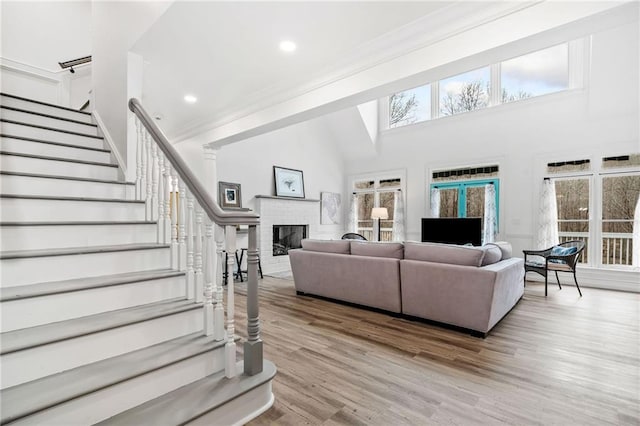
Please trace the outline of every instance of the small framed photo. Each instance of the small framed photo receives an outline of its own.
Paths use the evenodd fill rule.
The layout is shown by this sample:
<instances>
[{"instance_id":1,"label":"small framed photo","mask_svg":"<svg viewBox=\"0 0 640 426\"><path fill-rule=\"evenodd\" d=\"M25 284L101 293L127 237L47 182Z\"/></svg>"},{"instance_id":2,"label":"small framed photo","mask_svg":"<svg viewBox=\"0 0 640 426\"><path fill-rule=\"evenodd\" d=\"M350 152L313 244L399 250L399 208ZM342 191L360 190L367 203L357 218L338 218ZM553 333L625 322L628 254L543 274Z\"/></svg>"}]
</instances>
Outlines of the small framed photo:
<instances>
[{"instance_id":1,"label":"small framed photo","mask_svg":"<svg viewBox=\"0 0 640 426\"><path fill-rule=\"evenodd\" d=\"M304 188L303 171L275 166L273 166L276 196L300 198L305 198Z\"/></svg>"},{"instance_id":2,"label":"small framed photo","mask_svg":"<svg viewBox=\"0 0 640 426\"><path fill-rule=\"evenodd\" d=\"M237 183L219 182L218 185L218 192L219 204L223 209L227 209L242 208L241 185Z\"/></svg>"}]
</instances>

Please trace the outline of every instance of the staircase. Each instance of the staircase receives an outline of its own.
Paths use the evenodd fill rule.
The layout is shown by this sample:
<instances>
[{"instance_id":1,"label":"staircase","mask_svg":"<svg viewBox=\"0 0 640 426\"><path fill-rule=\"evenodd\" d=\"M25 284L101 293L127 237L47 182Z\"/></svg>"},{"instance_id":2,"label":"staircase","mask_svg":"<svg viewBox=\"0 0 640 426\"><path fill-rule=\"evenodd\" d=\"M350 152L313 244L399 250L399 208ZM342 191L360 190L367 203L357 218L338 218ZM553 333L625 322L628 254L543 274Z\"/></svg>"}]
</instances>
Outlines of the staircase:
<instances>
[{"instance_id":1,"label":"staircase","mask_svg":"<svg viewBox=\"0 0 640 426\"><path fill-rule=\"evenodd\" d=\"M276 368L266 360L259 373L247 375L247 364L229 358L230 346L235 353L235 336L232 332L217 336L206 332L210 318L205 305L220 302L202 297L194 296L188 272L175 264L176 248L161 237L157 217L149 217L149 201L142 199L140 184L126 182L91 114L1 93L0 112L0 227L1 233L0 424L150 424L238 424L254 417L272 404L271 381ZM214 260L213 249L207 255ZM220 243L216 253L223 253Z\"/></svg>"}]
</instances>

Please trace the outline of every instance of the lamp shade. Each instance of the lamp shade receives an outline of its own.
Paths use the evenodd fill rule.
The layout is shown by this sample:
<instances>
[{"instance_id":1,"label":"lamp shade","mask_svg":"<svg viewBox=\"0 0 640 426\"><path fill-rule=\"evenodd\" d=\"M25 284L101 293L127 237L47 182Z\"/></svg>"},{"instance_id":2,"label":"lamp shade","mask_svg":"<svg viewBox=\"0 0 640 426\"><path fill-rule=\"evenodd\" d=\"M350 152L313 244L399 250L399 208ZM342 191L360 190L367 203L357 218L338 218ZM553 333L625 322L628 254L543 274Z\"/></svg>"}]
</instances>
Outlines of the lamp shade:
<instances>
[{"instance_id":1,"label":"lamp shade","mask_svg":"<svg viewBox=\"0 0 640 426\"><path fill-rule=\"evenodd\" d=\"M371 214L371 218L374 219L388 219L388 217L389 217L387 208L382 207L384 208L373 208Z\"/></svg>"}]
</instances>

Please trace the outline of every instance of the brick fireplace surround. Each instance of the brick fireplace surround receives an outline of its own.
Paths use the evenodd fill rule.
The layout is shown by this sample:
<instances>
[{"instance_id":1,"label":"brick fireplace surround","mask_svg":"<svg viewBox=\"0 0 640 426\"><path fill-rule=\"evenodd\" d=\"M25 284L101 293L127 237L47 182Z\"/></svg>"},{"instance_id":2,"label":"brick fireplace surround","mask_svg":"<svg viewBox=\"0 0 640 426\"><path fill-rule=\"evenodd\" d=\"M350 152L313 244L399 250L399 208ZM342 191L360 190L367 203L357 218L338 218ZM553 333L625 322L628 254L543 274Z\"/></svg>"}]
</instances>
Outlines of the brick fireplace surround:
<instances>
[{"instance_id":1,"label":"brick fireplace surround","mask_svg":"<svg viewBox=\"0 0 640 426\"><path fill-rule=\"evenodd\" d=\"M258 246L262 269L264 274L290 271L289 255L273 256L273 225L308 225L307 238L319 238L320 210L319 200L311 199L301 199L256 195L256 210L262 219L258 231Z\"/></svg>"}]
</instances>

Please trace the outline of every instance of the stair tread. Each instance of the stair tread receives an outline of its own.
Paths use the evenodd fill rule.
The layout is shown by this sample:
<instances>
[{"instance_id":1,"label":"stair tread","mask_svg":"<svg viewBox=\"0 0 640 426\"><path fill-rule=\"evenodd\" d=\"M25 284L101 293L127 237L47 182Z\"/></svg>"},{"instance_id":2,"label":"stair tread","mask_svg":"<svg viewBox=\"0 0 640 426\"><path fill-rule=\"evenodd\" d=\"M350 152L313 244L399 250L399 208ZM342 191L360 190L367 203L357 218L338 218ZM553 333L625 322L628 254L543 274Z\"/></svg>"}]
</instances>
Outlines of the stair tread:
<instances>
[{"instance_id":1,"label":"stair tread","mask_svg":"<svg viewBox=\"0 0 640 426\"><path fill-rule=\"evenodd\" d=\"M25 199L34 199L53 200L76 201L83 201L106 202L119 202L124 203L143 204L146 202L141 200L136 200L113 198L76 197L60 196L34 195L9 194L0 194L0 198Z\"/></svg>"},{"instance_id":2,"label":"stair tread","mask_svg":"<svg viewBox=\"0 0 640 426\"><path fill-rule=\"evenodd\" d=\"M55 145L71 148L89 150L109 153L112 152L108 149L83 146L60 142L50 141L40 139L21 136L10 135L6 134L0 133L0 138L6 138L22 140L33 142Z\"/></svg>"},{"instance_id":3,"label":"stair tread","mask_svg":"<svg viewBox=\"0 0 640 426\"><path fill-rule=\"evenodd\" d=\"M18 112L30 114L48 118L50 118L77 124L84 125L92 127L97 128L97 124L84 122L82 121L48 114L24 109L20 108L3 105L0 105L0 108Z\"/></svg>"},{"instance_id":4,"label":"stair tread","mask_svg":"<svg viewBox=\"0 0 640 426\"><path fill-rule=\"evenodd\" d=\"M18 172L0 171L0 175L7 175L28 177L43 178L51 179L68 180L72 180L103 183L115 184L130 185L134 186L136 184L132 182L125 182L114 180L101 179L80 177L69 176L51 175L44 174L26 173Z\"/></svg>"},{"instance_id":5,"label":"stair tread","mask_svg":"<svg viewBox=\"0 0 640 426\"><path fill-rule=\"evenodd\" d=\"M164 301L92 315L28 328L5 332L0 334L2 345L0 349L0 354L5 354L61 341L141 322L199 308L203 305L184 298L177 298Z\"/></svg>"},{"instance_id":6,"label":"stair tread","mask_svg":"<svg viewBox=\"0 0 640 426\"><path fill-rule=\"evenodd\" d=\"M26 250L18 250L4 251L0 252L0 259L10 259L23 258L44 257L74 255L126 251L130 251L150 249L170 248L170 244L152 243L135 243L133 244L109 245L81 247L57 248Z\"/></svg>"},{"instance_id":7,"label":"stair tread","mask_svg":"<svg viewBox=\"0 0 640 426\"><path fill-rule=\"evenodd\" d=\"M15 95L0 92L0 96L4 96L24 101L26 101L38 104L61 109L91 116L91 113L82 111L74 110L76 109L61 106L41 101L36 100Z\"/></svg>"},{"instance_id":8,"label":"stair tread","mask_svg":"<svg viewBox=\"0 0 640 426\"><path fill-rule=\"evenodd\" d=\"M29 226L74 226L78 225L82 226L86 225L90 226L105 225L155 225L158 223L154 221L141 220L139 221L54 221L56 222L49 221L27 222L0 222L0 226L6 227L13 226L18 226L22 227Z\"/></svg>"},{"instance_id":9,"label":"stair tread","mask_svg":"<svg viewBox=\"0 0 640 426\"><path fill-rule=\"evenodd\" d=\"M231 379L227 379L223 370L187 385L98 423L97 425L120 425L124 426L148 424L184 424L213 410L227 403L272 379L276 373L276 366L265 358L262 372L252 376L240 374ZM242 373L242 362L237 362L236 367L238 372Z\"/></svg>"},{"instance_id":10,"label":"stair tread","mask_svg":"<svg viewBox=\"0 0 640 426\"><path fill-rule=\"evenodd\" d=\"M152 270L81 278L67 280L47 282L13 287L0 288L0 302L4 302L48 295L72 292L104 287L171 277L184 276L186 272L169 269Z\"/></svg>"},{"instance_id":11,"label":"stair tread","mask_svg":"<svg viewBox=\"0 0 640 426\"><path fill-rule=\"evenodd\" d=\"M0 150L0 155L18 156L19 157L31 158L45 160L58 161L90 165L107 167L118 168L117 164L101 162L85 160L65 158L63 157L46 156L34 154L21 153L17 152L6 151Z\"/></svg>"},{"instance_id":12,"label":"stair tread","mask_svg":"<svg viewBox=\"0 0 640 426\"><path fill-rule=\"evenodd\" d=\"M85 137L97 139L105 139L101 136L94 135L62 129L51 127L33 124L19 121L6 119L2 118L0 122L6 122L4 123L14 124L36 128L46 130L75 135Z\"/></svg>"},{"instance_id":13,"label":"stair tread","mask_svg":"<svg viewBox=\"0 0 640 426\"><path fill-rule=\"evenodd\" d=\"M212 336L204 336L200 331L128 353L92 363L0 391L0 398L2 402L2 417L0 421L3 424L67 401L99 390L156 370L166 366L224 346L225 341L215 342Z\"/></svg>"}]
</instances>

